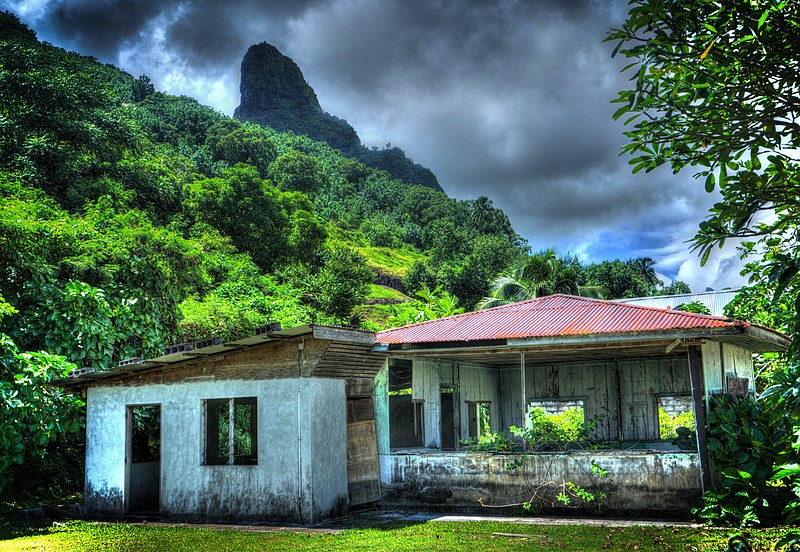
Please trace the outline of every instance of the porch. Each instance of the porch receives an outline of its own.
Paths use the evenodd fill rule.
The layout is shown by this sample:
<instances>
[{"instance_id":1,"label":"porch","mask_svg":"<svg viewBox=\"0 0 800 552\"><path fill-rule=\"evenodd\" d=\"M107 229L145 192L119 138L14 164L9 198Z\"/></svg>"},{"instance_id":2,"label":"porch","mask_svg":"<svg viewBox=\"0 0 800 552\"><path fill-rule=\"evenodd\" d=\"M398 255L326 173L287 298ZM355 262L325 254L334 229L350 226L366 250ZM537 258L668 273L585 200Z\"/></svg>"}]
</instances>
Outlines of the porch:
<instances>
[{"instance_id":1,"label":"porch","mask_svg":"<svg viewBox=\"0 0 800 552\"><path fill-rule=\"evenodd\" d=\"M716 340L665 339L546 347L474 346L396 351L376 378L376 425L384 503L406 506L435 506L471 510L519 504L536 496L538 505L547 508L585 507L610 512L686 513L703 491L702 460L694 427L692 440L675 443L678 436L662 427L665 420L685 412L704 421L707 395L729 391L730 384L740 392L754 392L752 354L742 347ZM509 432L509 427L527 428L533 407L550 414L576 411L591 428L585 441L563 450L535 451L536 443L526 443L526 454L471 450L468 444L486 433L506 435L521 450L523 443ZM590 502L574 496L569 504L557 499L570 484L595 496Z\"/></svg>"}]
</instances>

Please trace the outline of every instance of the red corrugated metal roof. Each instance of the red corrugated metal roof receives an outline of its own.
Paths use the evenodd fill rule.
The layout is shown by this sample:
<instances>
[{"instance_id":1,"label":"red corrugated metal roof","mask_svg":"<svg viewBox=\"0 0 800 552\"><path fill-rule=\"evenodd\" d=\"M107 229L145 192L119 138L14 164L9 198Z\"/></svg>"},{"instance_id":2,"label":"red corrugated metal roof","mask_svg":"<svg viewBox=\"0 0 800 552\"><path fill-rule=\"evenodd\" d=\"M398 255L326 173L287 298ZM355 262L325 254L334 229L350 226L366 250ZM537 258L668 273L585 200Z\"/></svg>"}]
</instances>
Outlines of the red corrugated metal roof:
<instances>
[{"instance_id":1,"label":"red corrugated metal roof","mask_svg":"<svg viewBox=\"0 0 800 552\"><path fill-rule=\"evenodd\" d=\"M380 332L376 336L376 341L391 344L441 342L458 342L505 339L635 332L662 331L681 329L698 329L749 326L749 323L724 318L573 296L558 294L401 327Z\"/></svg>"}]
</instances>

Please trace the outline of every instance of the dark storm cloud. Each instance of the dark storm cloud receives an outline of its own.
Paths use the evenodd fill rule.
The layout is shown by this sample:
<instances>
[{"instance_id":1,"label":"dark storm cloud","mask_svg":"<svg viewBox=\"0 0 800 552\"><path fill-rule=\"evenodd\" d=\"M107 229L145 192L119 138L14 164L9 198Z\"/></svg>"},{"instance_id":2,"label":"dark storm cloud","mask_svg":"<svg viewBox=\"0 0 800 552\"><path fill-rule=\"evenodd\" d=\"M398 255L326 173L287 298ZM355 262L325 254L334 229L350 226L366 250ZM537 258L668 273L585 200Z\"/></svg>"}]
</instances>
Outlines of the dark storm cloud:
<instances>
[{"instance_id":1,"label":"dark storm cloud","mask_svg":"<svg viewBox=\"0 0 800 552\"><path fill-rule=\"evenodd\" d=\"M121 49L132 44L146 48L152 24L155 20L162 26L170 49L191 67L228 66L250 45L249 31L254 28L280 28L288 20L306 10L316 2L312 0L289 0L265 2L256 0L247 0L235 2L163 0L98 0L61 0L48 5L45 21L53 33L84 51L102 59L114 59ZM11 2L11 9L25 6L28 2Z\"/></svg>"},{"instance_id":2,"label":"dark storm cloud","mask_svg":"<svg viewBox=\"0 0 800 552\"><path fill-rule=\"evenodd\" d=\"M85 48L93 55L104 60L113 59L122 45L135 39L147 22L162 12L164 3L155 0L132 2L68 1L56 4L50 14L49 23L58 35L69 40L79 47Z\"/></svg>"},{"instance_id":3,"label":"dark storm cloud","mask_svg":"<svg viewBox=\"0 0 800 552\"><path fill-rule=\"evenodd\" d=\"M356 129L378 127L380 137L390 136L417 161L433 167L448 192L462 198L488 193L539 248L542 236L562 244L593 226L631 218L641 211L671 200L660 185L641 185L642 179L630 176L626 162L617 156L622 143L621 128L610 123L613 108L608 101L626 84L602 39L623 12L614 4L591 2L458 3L426 3L422 10L406 10L401 3L380 4L344 1L331 4L298 20L289 46L310 79L319 79L322 89L335 91L329 95L319 93L323 106L334 95L337 109L346 104L358 107Z\"/></svg>"},{"instance_id":4,"label":"dark storm cloud","mask_svg":"<svg viewBox=\"0 0 800 552\"><path fill-rule=\"evenodd\" d=\"M181 2L181 15L167 29L167 41L179 52L182 58L191 65L200 67L205 66L228 67L236 62L253 42L258 40L259 33L263 36L262 40L280 41L275 39L281 35L285 22L304 12L317 2L311 0L303 1L287 0L280 2L266 2L258 0L246 0L237 2L204 1L187 4Z\"/></svg>"}]
</instances>

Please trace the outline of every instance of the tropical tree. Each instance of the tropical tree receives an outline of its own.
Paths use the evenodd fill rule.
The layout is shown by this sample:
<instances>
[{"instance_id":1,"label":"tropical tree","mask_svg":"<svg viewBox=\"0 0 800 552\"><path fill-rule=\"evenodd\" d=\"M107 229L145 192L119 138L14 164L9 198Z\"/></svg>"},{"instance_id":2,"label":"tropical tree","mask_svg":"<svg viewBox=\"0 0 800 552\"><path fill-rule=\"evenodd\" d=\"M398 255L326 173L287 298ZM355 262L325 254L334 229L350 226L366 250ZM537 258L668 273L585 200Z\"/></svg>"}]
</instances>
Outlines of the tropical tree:
<instances>
[{"instance_id":1,"label":"tropical tree","mask_svg":"<svg viewBox=\"0 0 800 552\"><path fill-rule=\"evenodd\" d=\"M760 241L761 247L745 247L744 254L759 254L768 247L773 253L767 262L755 268L754 277L774 281L776 293L800 283L800 258L796 244L800 206L797 191L800 187L800 101L800 72L797 51L800 28L800 3L795 0L767 0L744 2L707 2L703 0L634 0L624 25L610 32L607 40L617 43L613 55L622 55L630 61L624 70L631 74L632 88L621 91L616 101L620 106L613 117L630 125L623 151L632 155L633 172L650 171L667 162L676 173L690 166L696 177L703 178L708 193L718 187L723 199L713 206L694 239L694 246L704 263L714 246L721 246L731 237Z\"/></svg>"},{"instance_id":2,"label":"tropical tree","mask_svg":"<svg viewBox=\"0 0 800 552\"><path fill-rule=\"evenodd\" d=\"M481 196L472 202L471 203L471 209L470 218L472 222L479 226L482 226L491 221L493 214L492 200L485 196Z\"/></svg>"},{"instance_id":3,"label":"tropical tree","mask_svg":"<svg viewBox=\"0 0 800 552\"><path fill-rule=\"evenodd\" d=\"M655 261L648 257L639 257L641 258L636 258L629 261L633 268L637 271L644 281L653 286L659 286L664 283L657 277L655 270Z\"/></svg>"},{"instance_id":4,"label":"tropical tree","mask_svg":"<svg viewBox=\"0 0 800 552\"><path fill-rule=\"evenodd\" d=\"M665 286L659 290L659 294L666 295L687 294L692 293L690 286L686 283L680 280L676 280L669 284L670 285Z\"/></svg>"},{"instance_id":5,"label":"tropical tree","mask_svg":"<svg viewBox=\"0 0 800 552\"><path fill-rule=\"evenodd\" d=\"M60 434L78 432L83 426L83 401L78 397L46 384L50 380L66 376L69 371L77 367L63 357L44 352L22 352L9 336L0 332L0 429L0 496L14 477L13 468L29 463L44 456L50 443L56 441ZM17 311L0 296L0 319Z\"/></svg>"},{"instance_id":6,"label":"tropical tree","mask_svg":"<svg viewBox=\"0 0 800 552\"><path fill-rule=\"evenodd\" d=\"M642 274L642 264L637 260L631 259L624 261L617 259L611 261L606 260L586 267L587 282L604 290L604 296L611 299L647 296L653 295L657 292L656 286L648 282Z\"/></svg>"},{"instance_id":7,"label":"tropical tree","mask_svg":"<svg viewBox=\"0 0 800 552\"><path fill-rule=\"evenodd\" d=\"M599 287L579 285L582 279L580 267L576 259L566 259L558 257L554 249L549 248L529 256L509 273L494 280L491 287L491 295L478 302L478 309L484 309L559 293L599 298L603 297Z\"/></svg>"}]
</instances>

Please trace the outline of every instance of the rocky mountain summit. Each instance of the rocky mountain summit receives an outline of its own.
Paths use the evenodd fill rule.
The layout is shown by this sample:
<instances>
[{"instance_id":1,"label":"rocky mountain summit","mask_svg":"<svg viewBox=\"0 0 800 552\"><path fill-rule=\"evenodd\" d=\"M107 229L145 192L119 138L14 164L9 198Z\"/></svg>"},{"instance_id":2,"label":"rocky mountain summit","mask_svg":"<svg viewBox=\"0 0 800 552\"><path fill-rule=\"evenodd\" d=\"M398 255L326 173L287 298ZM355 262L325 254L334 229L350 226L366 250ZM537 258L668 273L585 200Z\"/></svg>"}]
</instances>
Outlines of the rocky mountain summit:
<instances>
[{"instance_id":1,"label":"rocky mountain summit","mask_svg":"<svg viewBox=\"0 0 800 552\"><path fill-rule=\"evenodd\" d=\"M369 149L363 146L355 130L344 120L323 111L312 87L308 84L296 63L273 46L265 42L250 47L242 60L240 88L241 101L233 116L241 120L269 126L279 131L292 131L298 134L304 134L315 140L322 141L369 166L386 171L394 177L409 183L423 185L441 191L437 178L430 170L411 161L400 148Z\"/></svg>"}]
</instances>

